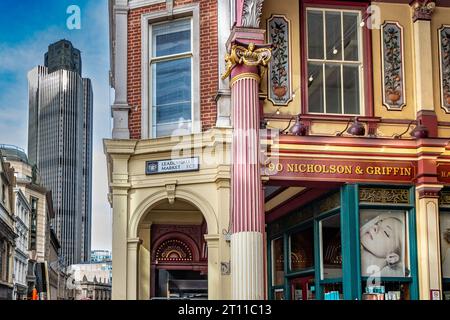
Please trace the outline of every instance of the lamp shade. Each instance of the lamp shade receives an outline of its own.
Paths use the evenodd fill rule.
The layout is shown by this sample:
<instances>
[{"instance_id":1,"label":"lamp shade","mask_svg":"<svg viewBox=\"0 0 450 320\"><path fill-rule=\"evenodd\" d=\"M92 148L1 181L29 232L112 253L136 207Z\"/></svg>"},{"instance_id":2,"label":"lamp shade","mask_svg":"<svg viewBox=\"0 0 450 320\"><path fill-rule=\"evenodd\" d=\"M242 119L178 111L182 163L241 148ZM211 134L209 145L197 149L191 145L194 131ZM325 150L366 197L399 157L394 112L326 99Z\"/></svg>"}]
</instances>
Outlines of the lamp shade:
<instances>
[{"instance_id":1,"label":"lamp shade","mask_svg":"<svg viewBox=\"0 0 450 320\"><path fill-rule=\"evenodd\" d=\"M355 136L364 136L365 134L365 127L362 123L358 121L358 117L357 119L356 117L354 121L348 129L347 132L348 133Z\"/></svg>"},{"instance_id":2,"label":"lamp shade","mask_svg":"<svg viewBox=\"0 0 450 320\"><path fill-rule=\"evenodd\" d=\"M292 127L290 130L291 134L298 136L306 136L307 134L307 127L301 122L300 117L297 117L296 122Z\"/></svg>"}]
</instances>

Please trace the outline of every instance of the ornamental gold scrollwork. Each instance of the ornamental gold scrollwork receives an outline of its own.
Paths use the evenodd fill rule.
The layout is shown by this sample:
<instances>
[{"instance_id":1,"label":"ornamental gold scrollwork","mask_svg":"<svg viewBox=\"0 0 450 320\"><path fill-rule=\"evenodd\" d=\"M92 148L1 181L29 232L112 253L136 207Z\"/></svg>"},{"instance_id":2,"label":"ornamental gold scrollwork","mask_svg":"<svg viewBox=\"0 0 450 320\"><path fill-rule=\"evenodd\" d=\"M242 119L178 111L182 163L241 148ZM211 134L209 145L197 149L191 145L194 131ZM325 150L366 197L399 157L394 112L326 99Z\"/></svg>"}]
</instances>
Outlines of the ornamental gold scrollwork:
<instances>
[{"instance_id":1,"label":"ornamental gold scrollwork","mask_svg":"<svg viewBox=\"0 0 450 320\"><path fill-rule=\"evenodd\" d=\"M389 204L406 204L410 203L410 195L408 189L396 189L374 188L360 188L359 192L360 202L372 203Z\"/></svg>"},{"instance_id":2,"label":"ornamental gold scrollwork","mask_svg":"<svg viewBox=\"0 0 450 320\"><path fill-rule=\"evenodd\" d=\"M442 191L440 192L439 205L442 206L449 207L450 205L450 191Z\"/></svg>"},{"instance_id":3,"label":"ornamental gold scrollwork","mask_svg":"<svg viewBox=\"0 0 450 320\"><path fill-rule=\"evenodd\" d=\"M266 69L271 59L272 55L272 51L270 45L265 45L259 46L252 43L248 44L247 49L244 44L236 42L232 47L230 53L227 53L225 57L226 66L226 70L222 76L222 80L224 80L230 76L233 69L238 65L245 64L243 65L254 67L259 67L260 71L260 76L263 77Z\"/></svg>"}]
</instances>

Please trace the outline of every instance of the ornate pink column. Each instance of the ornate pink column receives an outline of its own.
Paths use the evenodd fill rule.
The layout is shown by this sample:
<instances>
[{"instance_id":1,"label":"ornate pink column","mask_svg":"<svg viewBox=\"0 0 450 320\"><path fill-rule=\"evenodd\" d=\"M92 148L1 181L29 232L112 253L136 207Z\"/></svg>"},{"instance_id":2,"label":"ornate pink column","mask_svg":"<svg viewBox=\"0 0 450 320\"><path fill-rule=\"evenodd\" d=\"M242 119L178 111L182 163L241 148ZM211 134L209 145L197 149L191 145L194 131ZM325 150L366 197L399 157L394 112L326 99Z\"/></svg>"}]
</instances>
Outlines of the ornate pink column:
<instances>
[{"instance_id":1,"label":"ornate pink column","mask_svg":"<svg viewBox=\"0 0 450 320\"><path fill-rule=\"evenodd\" d=\"M232 226L231 251L232 298L238 300L249 300L264 299L264 242L263 238L264 226L264 211L262 199L262 189L260 167L260 147L259 132L260 120L259 87L262 72L271 58L271 51L268 45L257 45L253 43L244 43L233 39L230 53L226 56L227 70L223 77L231 76L232 123L234 129L232 149L233 168L232 173ZM257 30L258 39L262 43L264 34Z\"/></svg>"}]
</instances>

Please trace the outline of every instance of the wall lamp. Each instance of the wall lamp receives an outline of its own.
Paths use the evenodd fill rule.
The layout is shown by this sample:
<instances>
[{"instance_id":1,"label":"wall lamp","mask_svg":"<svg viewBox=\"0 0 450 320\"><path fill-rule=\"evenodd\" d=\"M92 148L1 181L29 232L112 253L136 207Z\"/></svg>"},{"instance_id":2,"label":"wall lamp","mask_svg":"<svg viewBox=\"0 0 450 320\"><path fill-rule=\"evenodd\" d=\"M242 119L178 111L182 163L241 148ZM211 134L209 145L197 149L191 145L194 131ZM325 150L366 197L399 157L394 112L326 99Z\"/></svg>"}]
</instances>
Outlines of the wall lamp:
<instances>
[{"instance_id":1,"label":"wall lamp","mask_svg":"<svg viewBox=\"0 0 450 320\"><path fill-rule=\"evenodd\" d=\"M356 136L364 136L366 131L364 126L363 123L359 122L358 117L355 117L352 123L352 119L349 120L345 129L342 131L336 134L337 136L341 136L346 132L351 135Z\"/></svg>"},{"instance_id":2,"label":"wall lamp","mask_svg":"<svg viewBox=\"0 0 450 320\"><path fill-rule=\"evenodd\" d=\"M301 120L300 116L298 115L295 123L290 130L290 132L292 135L299 136L306 136L308 131L307 125L306 127Z\"/></svg>"},{"instance_id":3,"label":"wall lamp","mask_svg":"<svg viewBox=\"0 0 450 320\"><path fill-rule=\"evenodd\" d=\"M411 131L410 135L414 138L419 139L428 138L429 134L429 131L427 127L423 125L421 120L419 120L419 124Z\"/></svg>"}]
</instances>

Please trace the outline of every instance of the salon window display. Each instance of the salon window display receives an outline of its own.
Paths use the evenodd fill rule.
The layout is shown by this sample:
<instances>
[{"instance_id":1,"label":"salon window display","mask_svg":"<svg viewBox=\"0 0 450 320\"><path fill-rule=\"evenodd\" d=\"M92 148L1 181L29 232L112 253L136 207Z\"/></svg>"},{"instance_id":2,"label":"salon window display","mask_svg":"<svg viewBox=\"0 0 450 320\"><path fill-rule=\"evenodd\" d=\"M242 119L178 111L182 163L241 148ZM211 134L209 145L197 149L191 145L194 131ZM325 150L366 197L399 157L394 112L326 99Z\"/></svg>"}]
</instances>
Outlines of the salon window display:
<instances>
[{"instance_id":1,"label":"salon window display","mask_svg":"<svg viewBox=\"0 0 450 320\"><path fill-rule=\"evenodd\" d=\"M361 275L364 277L408 277L410 273L408 266L408 240L407 215L405 211L377 210L361 210L360 215L360 237Z\"/></svg>"}]
</instances>

